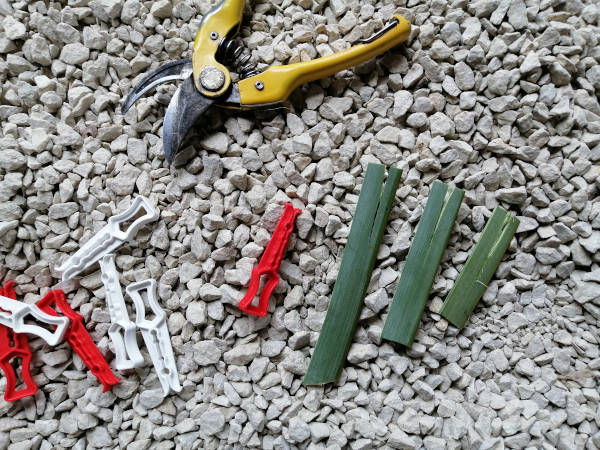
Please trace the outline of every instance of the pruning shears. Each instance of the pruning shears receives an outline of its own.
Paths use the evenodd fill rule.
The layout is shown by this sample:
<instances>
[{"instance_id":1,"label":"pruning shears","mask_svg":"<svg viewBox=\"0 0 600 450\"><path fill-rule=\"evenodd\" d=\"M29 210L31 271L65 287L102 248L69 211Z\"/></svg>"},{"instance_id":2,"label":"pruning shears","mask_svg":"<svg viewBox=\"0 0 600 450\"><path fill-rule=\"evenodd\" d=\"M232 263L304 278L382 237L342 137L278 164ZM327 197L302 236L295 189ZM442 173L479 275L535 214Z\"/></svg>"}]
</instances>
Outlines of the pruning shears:
<instances>
[{"instance_id":1,"label":"pruning shears","mask_svg":"<svg viewBox=\"0 0 600 450\"><path fill-rule=\"evenodd\" d=\"M172 98L167 109L163 125L163 144L166 160L171 163L189 130L207 110L212 105L238 109L273 108L281 105L297 86L329 76L370 59L408 39L411 25L403 16L397 14L380 30L372 36L345 50L309 61L286 65L272 66L260 73L251 64L249 55L244 55L244 46L235 40L241 24L245 0L224 0L203 17L194 44L192 57L167 63L148 74L130 91L122 106L122 113L126 112L137 99L159 84L177 80L183 81ZM235 83L227 66L231 67L238 76Z\"/></svg>"}]
</instances>

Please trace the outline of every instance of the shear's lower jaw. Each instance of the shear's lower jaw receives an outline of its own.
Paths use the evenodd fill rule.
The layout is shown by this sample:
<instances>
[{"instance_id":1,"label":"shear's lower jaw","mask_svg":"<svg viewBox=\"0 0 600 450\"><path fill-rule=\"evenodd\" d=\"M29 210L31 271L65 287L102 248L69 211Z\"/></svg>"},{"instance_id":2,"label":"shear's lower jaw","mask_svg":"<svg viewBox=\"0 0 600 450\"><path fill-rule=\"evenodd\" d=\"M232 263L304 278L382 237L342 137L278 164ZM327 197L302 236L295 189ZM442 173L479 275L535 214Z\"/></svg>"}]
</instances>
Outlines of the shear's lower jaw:
<instances>
[{"instance_id":1,"label":"shear's lower jaw","mask_svg":"<svg viewBox=\"0 0 600 450\"><path fill-rule=\"evenodd\" d=\"M163 148L167 162L170 164L173 160L178 150L189 131L198 120L203 113L212 105L213 101L200 93L195 85L191 74L177 90L170 102L166 112L163 127Z\"/></svg>"},{"instance_id":2,"label":"shear's lower jaw","mask_svg":"<svg viewBox=\"0 0 600 450\"><path fill-rule=\"evenodd\" d=\"M143 78L129 93L121 108L123 115L142 96L153 88L160 84L172 81L184 80L183 84L179 87L171 100L167 109L163 125L163 146L166 160L171 164L180 146L190 129L214 101L204 96L197 90L193 80L192 59L184 59L168 63L156 69Z\"/></svg>"}]
</instances>

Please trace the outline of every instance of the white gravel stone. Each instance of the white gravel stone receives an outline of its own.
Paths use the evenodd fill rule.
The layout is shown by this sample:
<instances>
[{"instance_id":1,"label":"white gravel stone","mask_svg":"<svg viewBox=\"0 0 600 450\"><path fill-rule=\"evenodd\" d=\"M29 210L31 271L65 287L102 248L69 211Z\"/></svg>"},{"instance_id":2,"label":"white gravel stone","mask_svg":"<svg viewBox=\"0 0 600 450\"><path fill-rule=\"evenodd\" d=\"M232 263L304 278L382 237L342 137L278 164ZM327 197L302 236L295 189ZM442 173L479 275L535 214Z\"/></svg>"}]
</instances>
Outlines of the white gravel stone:
<instances>
[{"instance_id":1,"label":"white gravel stone","mask_svg":"<svg viewBox=\"0 0 600 450\"><path fill-rule=\"evenodd\" d=\"M220 432L224 428L225 424L225 418L222 412L218 408L214 408L207 411L202 414L199 419L200 425L200 429L201 433L206 435L211 436Z\"/></svg>"},{"instance_id":2,"label":"white gravel stone","mask_svg":"<svg viewBox=\"0 0 600 450\"><path fill-rule=\"evenodd\" d=\"M88 60L90 52L88 48L78 42L65 45L62 49L60 55L60 60L67 64L76 65L80 64Z\"/></svg>"},{"instance_id":3,"label":"white gravel stone","mask_svg":"<svg viewBox=\"0 0 600 450\"><path fill-rule=\"evenodd\" d=\"M592 373L599 368L598 323L600 316L600 181L600 122L598 44L598 7L594 1L538 2L511 0L461 2L312 2L302 0L246 6L241 37L260 73L270 66L306 61L343 50L376 33L396 11L412 21L411 39L379 57L293 91L283 110L236 112L213 107L194 129L175 165L167 165L162 154L163 120L176 84L159 86L123 115L120 102L147 72L171 60L190 57L198 24L212 7L206 2L92 0L81 2L0 2L0 58L3 62L0 114L0 281L15 280L21 300L32 303L57 282L55 268L141 193L159 207L160 218L116 250L122 285L150 277L157 280L161 307L165 310L183 392L165 397L149 365L117 375L123 380L106 395L79 359L64 347L39 349L32 341L33 373L41 387L34 400L5 406L0 417L0 448L267 448L599 448L597 414L599 398ZM375 160L404 170L345 366L336 383L306 388L302 383L330 299L368 163ZM431 185L436 178L466 190L465 197L411 349L398 348L380 340L381 329ZM437 314L495 206L501 205L522 222L484 296L463 330L456 330ZM236 306L273 232L285 201L300 208L266 317L246 317ZM66 292L69 302L82 316L94 341L114 368L114 350L107 335L109 319L99 278L94 270Z\"/></svg>"},{"instance_id":4,"label":"white gravel stone","mask_svg":"<svg viewBox=\"0 0 600 450\"><path fill-rule=\"evenodd\" d=\"M26 164L26 160L25 156L21 153L11 149L5 149L0 151L0 168L11 171L16 170L22 167Z\"/></svg>"},{"instance_id":5,"label":"white gravel stone","mask_svg":"<svg viewBox=\"0 0 600 450\"><path fill-rule=\"evenodd\" d=\"M288 438L290 442L296 443L300 443L306 440L311 436L311 432L310 428L307 423L296 417L295 417L290 420L288 428Z\"/></svg>"},{"instance_id":6,"label":"white gravel stone","mask_svg":"<svg viewBox=\"0 0 600 450\"><path fill-rule=\"evenodd\" d=\"M161 18L166 18L171 16L172 10L172 3L167 0L160 0L153 3L150 12L154 17Z\"/></svg>"},{"instance_id":7,"label":"white gravel stone","mask_svg":"<svg viewBox=\"0 0 600 450\"><path fill-rule=\"evenodd\" d=\"M260 346L256 343L251 343L249 344L245 344L239 345L228 351L223 354L224 360L227 364L241 365L245 365L249 363L260 354Z\"/></svg>"},{"instance_id":8,"label":"white gravel stone","mask_svg":"<svg viewBox=\"0 0 600 450\"><path fill-rule=\"evenodd\" d=\"M349 362L355 364L363 362L372 359L376 358L378 354L378 349L376 345L370 344L361 344L355 343L350 347L347 358Z\"/></svg>"},{"instance_id":9,"label":"white gravel stone","mask_svg":"<svg viewBox=\"0 0 600 450\"><path fill-rule=\"evenodd\" d=\"M205 302L192 302L187 306L186 313L186 318L192 325L197 326L205 324L207 319L207 310Z\"/></svg>"},{"instance_id":10,"label":"white gravel stone","mask_svg":"<svg viewBox=\"0 0 600 450\"><path fill-rule=\"evenodd\" d=\"M162 403L165 397L162 395L162 391L158 390L144 390L140 395L140 403L144 408L149 409L154 408Z\"/></svg>"},{"instance_id":11,"label":"white gravel stone","mask_svg":"<svg viewBox=\"0 0 600 450\"><path fill-rule=\"evenodd\" d=\"M27 36L27 29L25 25L13 17L9 15L3 18L2 24L6 38L13 41L23 39Z\"/></svg>"}]
</instances>

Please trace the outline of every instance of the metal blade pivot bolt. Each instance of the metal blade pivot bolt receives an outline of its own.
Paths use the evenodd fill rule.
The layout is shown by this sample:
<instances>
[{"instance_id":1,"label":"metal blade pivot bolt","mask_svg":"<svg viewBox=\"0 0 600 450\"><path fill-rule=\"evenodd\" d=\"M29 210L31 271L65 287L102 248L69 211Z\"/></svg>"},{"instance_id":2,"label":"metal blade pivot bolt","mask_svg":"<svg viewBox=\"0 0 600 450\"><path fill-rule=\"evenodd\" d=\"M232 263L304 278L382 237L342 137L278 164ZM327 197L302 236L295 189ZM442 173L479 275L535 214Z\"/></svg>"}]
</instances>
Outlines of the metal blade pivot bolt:
<instances>
[{"instance_id":1,"label":"metal blade pivot bolt","mask_svg":"<svg viewBox=\"0 0 600 450\"><path fill-rule=\"evenodd\" d=\"M264 89L264 83L261 81L256 81L255 84L255 88L260 91Z\"/></svg>"},{"instance_id":2,"label":"metal blade pivot bolt","mask_svg":"<svg viewBox=\"0 0 600 450\"><path fill-rule=\"evenodd\" d=\"M209 65L204 68L200 74L200 84L206 89L210 91L216 91L222 88L225 82L225 76L223 72L215 66Z\"/></svg>"}]
</instances>

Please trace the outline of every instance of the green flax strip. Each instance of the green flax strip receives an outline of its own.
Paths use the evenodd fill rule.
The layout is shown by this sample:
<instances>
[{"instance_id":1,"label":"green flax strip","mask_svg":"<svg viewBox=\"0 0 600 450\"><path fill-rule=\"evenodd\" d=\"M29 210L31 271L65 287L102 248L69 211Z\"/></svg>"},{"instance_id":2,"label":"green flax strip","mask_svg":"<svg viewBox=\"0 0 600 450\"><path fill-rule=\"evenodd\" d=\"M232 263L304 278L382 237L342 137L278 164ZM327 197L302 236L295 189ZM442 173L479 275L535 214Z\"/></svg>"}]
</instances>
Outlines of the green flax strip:
<instances>
[{"instance_id":1,"label":"green flax strip","mask_svg":"<svg viewBox=\"0 0 600 450\"><path fill-rule=\"evenodd\" d=\"M500 207L496 207L485 227L480 238L467 260L464 267L447 297L440 312L441 315L458 328L463 328L469 317L485 291L491 279L502 259L519 225L519 220Z\"/></svg>"},{"instance_id":2,"label":"green flax strip","mask_svg":"<svg viewBox=\"0 0 600 450\"><path fill-rule=\"evenodd\" d=\"M439 265L450 235L464 194L463 190L456 188L450 188L442 182L435 181L431 189L429 197L422 216L417 227L416 233L405 263L382 333L382 338L411 347Z\"/></svg>"},{"instance_id":3,"label":"green flax strip","mask_svg":"<svg viewBox=\"0 0 600 450\"><path fill-rule=\"evenodd\" d=\"M319 385L335 381L343 366L351 342L378 251L399 182L402 171L394 168L390 169L382 194L382 190L385 166L377 164L369 164L362 187L338 274L324 323L307 371L303 381L305 385Z\"/></svg>"}]
</instances>

